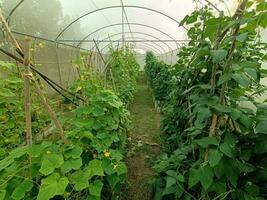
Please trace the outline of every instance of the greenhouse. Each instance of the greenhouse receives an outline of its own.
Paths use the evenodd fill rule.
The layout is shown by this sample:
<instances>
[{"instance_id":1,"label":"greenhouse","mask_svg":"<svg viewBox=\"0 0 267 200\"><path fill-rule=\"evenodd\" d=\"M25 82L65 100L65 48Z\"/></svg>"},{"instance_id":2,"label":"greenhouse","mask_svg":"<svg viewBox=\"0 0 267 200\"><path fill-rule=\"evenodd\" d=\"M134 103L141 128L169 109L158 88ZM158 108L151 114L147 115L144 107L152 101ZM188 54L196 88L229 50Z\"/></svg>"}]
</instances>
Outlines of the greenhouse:
<instances>
[{"instance_id":1,"label":"greenhouse","mask_svg":"<svg viewBox=\"0 0 267 200\"><path fill-rule=\"evenodd\" d=\"M57 0L0 0L0 200L178 200L267 200L267 0Z\"/></svg>"}]
</instances>

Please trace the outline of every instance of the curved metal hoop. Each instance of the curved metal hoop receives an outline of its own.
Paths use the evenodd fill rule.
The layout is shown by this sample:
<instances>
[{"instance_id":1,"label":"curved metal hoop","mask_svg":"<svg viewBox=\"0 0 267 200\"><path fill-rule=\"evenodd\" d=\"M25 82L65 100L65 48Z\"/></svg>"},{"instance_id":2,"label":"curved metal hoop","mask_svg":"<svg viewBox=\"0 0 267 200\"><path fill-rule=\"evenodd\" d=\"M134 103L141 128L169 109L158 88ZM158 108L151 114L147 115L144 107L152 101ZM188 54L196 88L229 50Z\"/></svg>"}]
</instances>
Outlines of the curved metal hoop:
<instances>
[{"instance_id":1,"label":"curved metal hoop","mask_svg":"<svg viewBox=\"0 0 267 200\"><path fill-rule=\"evenodd\" d=\"M127 34L138 34L151 37L155 39L160 40L158 37L153 36L153 35L142 32L121 32L119 33L118 33L110 35L107 37L98 42L97 44L101 43L101 42L113 37L118 35ZM172 51L171 47L165 42L163 41L161 42L167 47L169 51ZM83 43L84 39L82 42L81 40L77 46L77 47L81 47L79 46ZM92 51L94 49L96 45L94 44L92 48L89 50Z\"/></svg>"},{"instance_id":2,"label":"curved metal hoop","mask_svg":"<svg viewBox=\"0 0 267 200\"><path fill-rule=\"evenodd\" d=\"M152 47L154 47L158 49L159 51L161 48L161 53L166 53L165 49L161 46L154 42L153 41L153 46L152 44L148 44ZM109 46L109 45L114 43L115 42L111 42L106 45L100 50L101 52ZM140 39L141 40L145 38L140 37L134 37L134 39ZM133 37L127 37L124 39L128 39ZM143 44L147 44L148 45L147 43L143 43Z\"/></svg>"},{"instance_id":3,"label":"curved metal hoop","mask_svg":"<svg viewBox=\"0 0 267 200\"><path fill-rule=\"evenodd\" d=\"M95 33L104 29L116 26L126 25L128 24L130 25L141 26L149 28L159 32L170 38L170 39L174 41L178 49L178 46L176 40L171 36L165 32L152 26L138 23L115 23L117 24L113 24L102 27L92 32L82 39L82 41L86 40L89 37Z\"/></svg>"},{"instance_id":4,"label":"curved metal hoop","mask_svg":"<svg viewBox=\"0 0 267 200\"><path fill-rule=\"evenodd\" d=\"M56 42L60 36L73 24L83 18L89 15L100 11L105 10L116 8L135 8L142 9L157 13L168 18L169 19L173 21L179 25L180 23L180 22L168 15L164 13L157 10L141 6L127 5L120 5L116 6L111 6L97 9L90 12L86 13L83 15L74 20L63 29L62 30L57 36L55 40ZM182 26L187 32L188 30L185 26Z\"/></svg>"}]
</instances>

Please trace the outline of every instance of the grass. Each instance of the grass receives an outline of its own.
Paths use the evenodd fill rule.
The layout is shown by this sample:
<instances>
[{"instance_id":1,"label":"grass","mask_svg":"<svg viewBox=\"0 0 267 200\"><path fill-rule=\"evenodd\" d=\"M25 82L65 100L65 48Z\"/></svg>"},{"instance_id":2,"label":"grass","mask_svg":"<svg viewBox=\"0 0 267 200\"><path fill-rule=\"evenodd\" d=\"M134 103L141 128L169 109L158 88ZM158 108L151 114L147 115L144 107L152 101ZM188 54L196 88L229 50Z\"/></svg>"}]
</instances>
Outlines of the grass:
<instances>
[{"instance_id":1,"label":"grass","mask_svg":"<svg viewBox=\"0 0 267 200\"><path fill-rule=\"evenodd\" d=\"M151 93L148 88L145 77L143 75L139 78L136 92L134 101L130 107L130 110L132 118L132 123L133 127L130 133L128 138L129 142L128 149L128 155L127 162L129 171L127 176L128 184L125 194L125 198L124 196L123 199L132 200L148 200L152 199L152 188L149 184L150 179L153 177L153 170L150 163L148 162L149 158L154 157L159 153L160 149L158 144L158 140L160 131L160 115L155 111Z\"/></svg>"}]
</instances>

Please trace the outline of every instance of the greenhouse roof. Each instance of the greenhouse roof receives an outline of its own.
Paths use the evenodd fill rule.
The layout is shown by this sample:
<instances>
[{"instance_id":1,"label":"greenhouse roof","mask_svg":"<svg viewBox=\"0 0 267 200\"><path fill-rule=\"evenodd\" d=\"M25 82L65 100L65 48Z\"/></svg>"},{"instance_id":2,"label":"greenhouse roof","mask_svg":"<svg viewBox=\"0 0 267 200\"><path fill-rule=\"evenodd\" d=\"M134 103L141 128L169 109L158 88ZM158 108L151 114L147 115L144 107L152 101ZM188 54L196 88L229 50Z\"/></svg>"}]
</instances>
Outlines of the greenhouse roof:
<instances>
[{"instance_id":1,"label":"greenhouse roof","mask_svg":"<svg viewBox=\"0 0 267 200\"><path fill-rule=\"evenodd\" d=\"M219 11L223 11L227 14L231 14L236 7L237 1L229 0L223 1L219 0L130 0L46 0L0 0L3 11L13 31L18 34L26 34L35 37L37 37L52 41L89 49L95 46L95 43L99 44L99 48L104 52L108 50L108 46L111 44L115 46L123 42L134 43L137 49L141 49L145 50L149 49L159 53L165 53L177 49L182 45L187 42L187 33L188 27L180 25L181 20L188 14L194 11L196 7L201 7L208 4L213 8L215 13L219 13Z\"/></svg>"}]
</instances>

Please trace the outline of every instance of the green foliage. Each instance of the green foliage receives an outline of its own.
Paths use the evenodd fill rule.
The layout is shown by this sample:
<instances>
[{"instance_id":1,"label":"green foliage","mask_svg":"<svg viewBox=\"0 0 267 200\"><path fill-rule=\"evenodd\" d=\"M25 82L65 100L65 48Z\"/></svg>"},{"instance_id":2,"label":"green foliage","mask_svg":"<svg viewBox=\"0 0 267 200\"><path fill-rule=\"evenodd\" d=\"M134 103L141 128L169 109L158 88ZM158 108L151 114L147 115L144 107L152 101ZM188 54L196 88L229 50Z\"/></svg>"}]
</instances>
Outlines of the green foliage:
<instances>
[{"instance_id":1,"label":"green foliage","mask_svg":"<svg viewBox=\"0 0 267 200\"><path fill-rule=\"evenodd\" d=\"M195 11L181 22L189 27L188 35L190 42L179 51L177 63L173 66L169 66L170 75L163 81L150 75L155 72L155 74L166 73L164 69L159 68L157 60L151 54L147 54L148 78L155 95L158 91L153 90L154 85L161 84L171 85L169 91L162 96L170 98L163 106L162 135L164 142L164 154L160 156L154 167L156 174L154 179L155 193L155 199L221 199L242 200L253 199L262 200L267 198L267 164L266 127L267 109L266 102L260 102L257 97L267 88L260 83L260 79L266 76L265 70L261 68L262 63L267 61L265 54L267 45L260 40L258 32L259 28L263 28L267 25L262 21L267 11L263 0L251 1L246 5L251 7L245 10L239 20L222 15L218 17L213 16L208 7ZM175 174L184 177L177 180ZM241 106L244 102L251 106ZM233 35L235 31L239 32Z\"/></svg>"},{"instance_id":2,"label":"green foliage","mask_svg":"<svg viewBox=\"0 0 267 200\"><path fill-rule=\"evenodd\" d=\"M116 50L112 49L110 49L110 59L111 61L107 67L106 71L107 73L107 78L109 82L113 89L119 97L126 105L130 103L133 99L133 95L136 87L136 79L139 73L139 66L135 58L135 54L131 47L127 46L125 46L120 49Z\"/></svg>"},{"instance_id":3,"label":"green foliage","mask_svg":"<svg viewBox=\"0 0 267 200\"><path fill-rule=\"evenodd\" d=\"M18 147L11 151L5 158L0 161L0 199L31 199L46 200L60 197L75 199L101 199L103 193L106 198L117 198L124 183L127 170L122 154L128 128L129 120L128 121L129 114L121 101L111 90L105 89L101 81L93 78L89 72L83 72L80 78L72 87L73 90L82 94L86 102L74 109L67 116L60 118L64 124L65 133L69 142L68 144L64 144L60 141L56 142L44 142L29 147L24 146Z\"/></svg>"},{"instance_id":4,"label":"green foliage","mask_svg":"<svg viewBox=\"0 0 267 200\"><path fill-rule=\"evenodd\" d=\"M23 81L21 73L16 66L10 63L6 62L0 61L0 70L2 76L0 80L0 131L1 132L0 139L0 157L4 155L8 149L16 147L24 141L24 137L25 133L24 130L25 125L23 104L24 100L23 93ZM45 113L44 115L41 108L40 110L40 103L36 100L37 98L36 94L32 92L32 122L33 134L36 134L45 124L49 122Z\"/></svg>"},{"instance_id":5,"label":"green foliage","mask_svg":"<svg viewBox=\"0 0 267 200\"><path fill-rule=\"evenodd\" d=\"M158 101L160 106L162 106L168 102L170 98L169 94L171 89L172 84L171 81L172 78L170 70L170 66L169 66L163 62L159 62L152 52L148 52L146 56L146 62L145 69L148 80L149 83L154 95L156 101Z\"/></svg>"}]
</instances>

